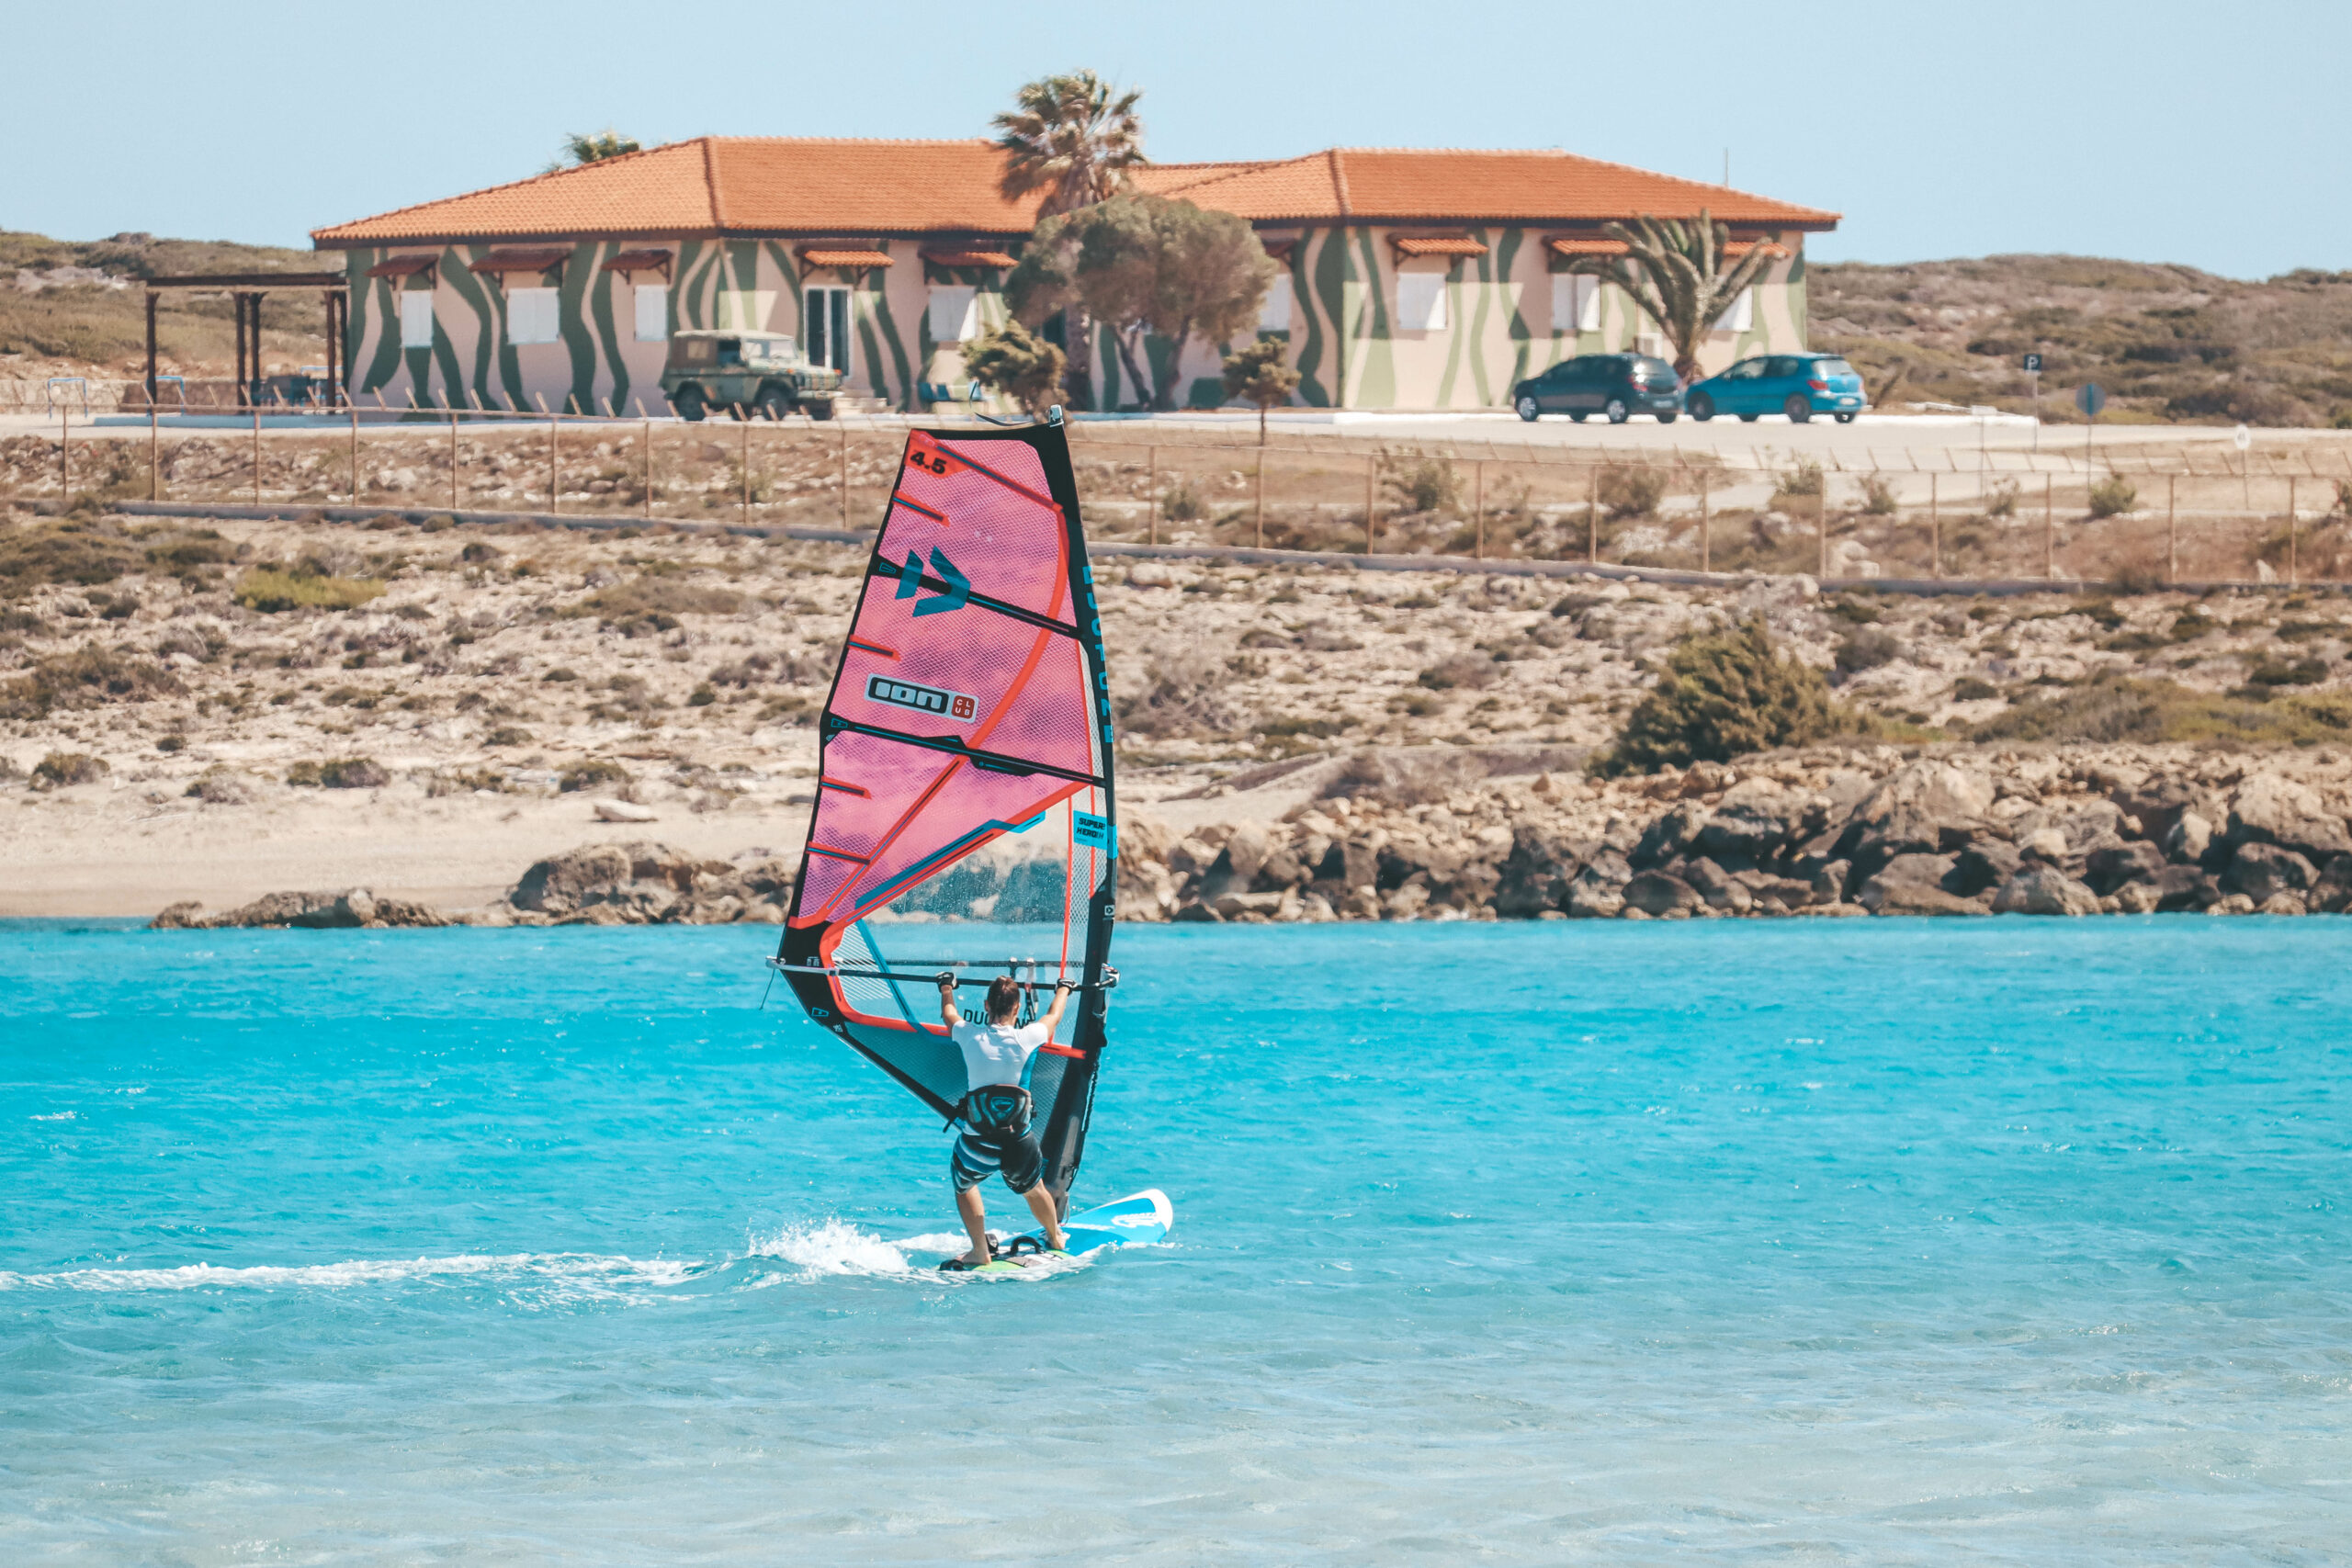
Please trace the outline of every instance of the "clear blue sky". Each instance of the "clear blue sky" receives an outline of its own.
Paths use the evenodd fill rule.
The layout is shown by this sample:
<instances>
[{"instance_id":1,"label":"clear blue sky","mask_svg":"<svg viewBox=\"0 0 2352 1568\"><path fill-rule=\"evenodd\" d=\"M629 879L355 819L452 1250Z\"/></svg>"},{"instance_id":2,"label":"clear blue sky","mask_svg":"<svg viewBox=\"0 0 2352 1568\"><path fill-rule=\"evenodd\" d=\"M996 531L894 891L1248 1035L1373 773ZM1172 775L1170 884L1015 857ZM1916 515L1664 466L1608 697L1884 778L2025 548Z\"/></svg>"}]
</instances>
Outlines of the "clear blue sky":
<instances>
[{"instance_id":1,"label":"clear blue sky","mask_svg":"<svg viewBox=\"0 0 2352 1568\"><path fill-rule=\"evenodd\" d=\"M124 4L10 7L9 159L0 177L0 226L85 240L123 230L300 245L311 228L536 173L566 131L615 124L649 143L701 134L975 135L1025 78L1080 64L1144 88L1149 152L1163 161L1292 155L1330 144L1559 148L1713 181L1728 146L1735 186L1846 214L1840 231L1813 242L1816 258L1894 261L2034 250L2180 262L2242 277L2307 266L2352 269L2351 5L2318 3L1946 4L1583 4L1081 5L656 6L571 0L566 4Z\"/></svg>"}]
</instances>

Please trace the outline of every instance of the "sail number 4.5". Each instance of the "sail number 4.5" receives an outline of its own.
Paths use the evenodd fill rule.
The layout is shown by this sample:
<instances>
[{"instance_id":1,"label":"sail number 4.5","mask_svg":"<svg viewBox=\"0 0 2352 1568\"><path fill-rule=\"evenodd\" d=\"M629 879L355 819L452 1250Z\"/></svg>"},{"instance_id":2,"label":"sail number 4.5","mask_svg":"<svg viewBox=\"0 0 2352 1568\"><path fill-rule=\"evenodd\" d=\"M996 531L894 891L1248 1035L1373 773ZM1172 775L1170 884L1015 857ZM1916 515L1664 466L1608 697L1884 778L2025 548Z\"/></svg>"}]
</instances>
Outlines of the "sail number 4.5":
<instances>
[{"instance_id":1,"label":"sail number 4.5","mask_svg":"<svg viewBox=\"0 0 2352 1568\"><path fill-rule=\"evenodd\" d=\"M962 722L969 722L976 715L976 700L971 696L873 673L866 681L865 694L869 700Z\"/></svg>"}]
</instances>

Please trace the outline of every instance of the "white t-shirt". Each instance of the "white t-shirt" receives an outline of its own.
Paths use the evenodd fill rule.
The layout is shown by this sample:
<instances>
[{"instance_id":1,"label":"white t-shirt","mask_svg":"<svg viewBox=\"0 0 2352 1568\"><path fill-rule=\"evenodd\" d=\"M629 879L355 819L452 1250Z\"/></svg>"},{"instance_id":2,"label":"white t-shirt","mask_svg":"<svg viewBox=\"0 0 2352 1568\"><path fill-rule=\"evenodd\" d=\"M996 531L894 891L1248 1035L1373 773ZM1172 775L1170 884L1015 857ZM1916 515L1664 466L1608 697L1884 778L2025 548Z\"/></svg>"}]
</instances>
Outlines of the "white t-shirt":
<instances>
[{"instance_id":1,"label":"white t-shirt","mask_svg":"<svg viewBox=\"0 0 2352 1568\"><path fill-rule=\"evenodd\" d=\"M967 1069L968 1088L975 1089L994 1085L1020 1085L1031 1055L1051 1038L1046 1025L1041 1021L1018 1028L1008 1025L967 1021L953 1024L950 1034L962 1052Z\"/></svg>"}]
</instances>

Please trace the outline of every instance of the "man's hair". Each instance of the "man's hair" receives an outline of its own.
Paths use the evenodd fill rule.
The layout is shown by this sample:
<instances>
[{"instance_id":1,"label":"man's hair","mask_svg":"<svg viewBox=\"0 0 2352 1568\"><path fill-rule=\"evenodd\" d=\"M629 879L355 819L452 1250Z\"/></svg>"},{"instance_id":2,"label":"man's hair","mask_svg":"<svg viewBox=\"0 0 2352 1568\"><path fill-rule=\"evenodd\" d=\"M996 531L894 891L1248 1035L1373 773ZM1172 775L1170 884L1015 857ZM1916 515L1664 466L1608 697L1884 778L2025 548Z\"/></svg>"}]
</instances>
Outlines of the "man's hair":
<instances>
[{"instance_id":1,"label":"man's hair","mask_svg":"<svg viewBox=\"0 0 2352 1568\"><path fill-rule=\"evenodd\" d=\"M986 1010L990 1022L1008 1021L1018 1016L1021 999L1021 988L1011 976L1001 976L991 981L987 994Z\"/></svg>"}]
</instances>

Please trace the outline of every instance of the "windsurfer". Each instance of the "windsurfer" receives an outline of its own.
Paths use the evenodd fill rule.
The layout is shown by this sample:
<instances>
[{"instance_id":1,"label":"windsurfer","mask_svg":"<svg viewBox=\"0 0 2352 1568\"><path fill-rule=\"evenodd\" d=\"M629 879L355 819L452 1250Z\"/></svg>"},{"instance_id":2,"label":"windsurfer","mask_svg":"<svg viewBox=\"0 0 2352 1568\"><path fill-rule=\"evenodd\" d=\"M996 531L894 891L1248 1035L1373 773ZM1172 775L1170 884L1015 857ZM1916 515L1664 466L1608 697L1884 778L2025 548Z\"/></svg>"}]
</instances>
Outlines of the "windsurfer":
<instances>
[{"instance_id":1,"label":"windsurfer","mask_svg":"<svg viewBox=\"0 0 2352 1568\"><path fill-rule=\"evenodd\" d=\"M956 1005L954 976L941 976L941 1016L965 1059L970 1090L958 1109L964 1125L953 1148L951 1166L958 1212L971 1243L971 1250L956 1261L967 1269L980 1268L992 1260L980 1184L991 1173L1001 1173L1009 1188L1023 1197L1041 1225L1050 1250L1066 1248L1054 1199L1042 1183L1043 1156L1037 1136L1031 1127L1031 1099L1023 1085L1034 1052L1051 1040L1074 988L1067 980L1057 984L1053 1001L1044 1015L1025 1025L1016 1025L1022 1000L1021 986L1008 976L991 981L985 1003L986 1023L965 1021Z\"/></svg>"}]
</instances>

